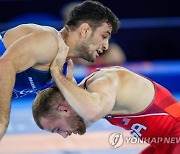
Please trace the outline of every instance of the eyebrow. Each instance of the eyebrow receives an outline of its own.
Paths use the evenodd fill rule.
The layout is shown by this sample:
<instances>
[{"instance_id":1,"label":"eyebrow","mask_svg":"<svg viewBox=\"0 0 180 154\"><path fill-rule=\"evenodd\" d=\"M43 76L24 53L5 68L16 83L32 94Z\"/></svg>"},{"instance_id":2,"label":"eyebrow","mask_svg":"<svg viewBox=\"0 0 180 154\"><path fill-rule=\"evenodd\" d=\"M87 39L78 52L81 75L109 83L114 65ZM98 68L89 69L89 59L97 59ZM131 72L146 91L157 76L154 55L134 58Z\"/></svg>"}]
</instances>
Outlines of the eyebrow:
<instances>
[{"instance_id":1,"label":"eyebrow","mask_svg":"<svg viewBox=\"0 0 180 154\"><path fill-rule=\"evenodd\" d=\"M109 34L109 36L111 36L111 32L107 31L105 32Z\"/></svg>"},{"instance_id":2,"label":"eyebrow","mask_svg":"<svg viewBox=\"0 0 180 154\"><path fill-rule=\"evenodd\" d=\"M107 31L104 33L107 33L110 40L111 36L111 32Z\"/></svg>"}]
</instances>

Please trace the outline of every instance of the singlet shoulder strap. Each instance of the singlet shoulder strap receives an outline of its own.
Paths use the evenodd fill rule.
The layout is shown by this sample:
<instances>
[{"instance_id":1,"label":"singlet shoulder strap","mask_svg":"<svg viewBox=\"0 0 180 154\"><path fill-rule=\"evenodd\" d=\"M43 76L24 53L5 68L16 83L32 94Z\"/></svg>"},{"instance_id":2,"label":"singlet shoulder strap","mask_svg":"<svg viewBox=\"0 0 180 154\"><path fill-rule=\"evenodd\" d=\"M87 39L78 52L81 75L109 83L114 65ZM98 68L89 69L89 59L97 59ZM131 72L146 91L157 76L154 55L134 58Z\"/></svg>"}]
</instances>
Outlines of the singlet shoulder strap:
<instances>
[{"instance_id":1,"label":"singlet shoulder strap","mask_svg":"<svg viewBox=\"0 0 180 154\"><path fill-rule=\"evenodd\" d=\"M91 77L95 75L97 71L100 71L100 68L96 68L96 69L92 71L85 81L84 84L84 89L88 90L87 89L87 82Z\"/></svg>"}]
</instances>

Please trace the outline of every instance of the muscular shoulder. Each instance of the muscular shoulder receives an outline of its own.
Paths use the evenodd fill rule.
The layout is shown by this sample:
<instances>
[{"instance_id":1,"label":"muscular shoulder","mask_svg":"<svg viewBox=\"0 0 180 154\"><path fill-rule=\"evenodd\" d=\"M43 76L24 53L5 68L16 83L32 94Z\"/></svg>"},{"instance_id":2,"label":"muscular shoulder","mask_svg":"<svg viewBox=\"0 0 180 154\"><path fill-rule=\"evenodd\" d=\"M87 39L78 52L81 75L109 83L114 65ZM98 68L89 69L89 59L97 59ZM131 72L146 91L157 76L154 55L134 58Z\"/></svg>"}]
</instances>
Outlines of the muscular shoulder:
<instances>
[{"instance_id":1,"label":"muscular shoulder","mask_svg":"<svg viewBox=\"0 0 180 154\"><path fill-rule=\"evenodd\" d=\"M56 38L57 34L57 33L56 29L55 29L51 27L46 26L42 26L35 24L24 24L17 26L7 31L4 36L3 40L5 44L6 48L7 48L17 40L20 40L18 39L22 38L31 33L33 33L37 36L39 36L43 38L48 40L54 38Z\"/></svg>"},{"instance_id":2,"label":"muscular shoulder","mask_svg":"<svg viewBox=\"0 0 180 154\"><path fill-rule=\"evenodd\" d=\"M19 25L7 31L7 33L9 33L15 31L17 32L18 31L25 34L27 33L36 32L45 31L43 32L48 31L54 31L55 29L55 28L48 26L43 26L36 24L23 24Z\"/></svg>"},{"instance_id":3,"label":"muscular shoulder","mask_svg":"<svg viewBox=\"0 0 180 154\"><path fill-rule=\"evenodd\" d=\"M85 78L80 84L81 88L82 87L86 84L86 87L88 87L88 90L93 90L94 88L96 89L115 86L118 84L119 84L119 78L118 74L120 70L119 68L111 67L107 68L103 68L98 71L94 72Z\"/></svg>"},{"instance_id":4,"label":"muscular shoulder","mask_svg":"<svg viewBox=\"0 0 180 154\"><path fill-rule=\"evenodd\" d=\"M123 75L128 71L126 68L118 66L111 66L113 67L109 67L101 68L100 71L99 70L96 74L95 72L94 79L98 79L113 80L119 80L120 76L120 74Z\"/></svg>"}]
</instances>

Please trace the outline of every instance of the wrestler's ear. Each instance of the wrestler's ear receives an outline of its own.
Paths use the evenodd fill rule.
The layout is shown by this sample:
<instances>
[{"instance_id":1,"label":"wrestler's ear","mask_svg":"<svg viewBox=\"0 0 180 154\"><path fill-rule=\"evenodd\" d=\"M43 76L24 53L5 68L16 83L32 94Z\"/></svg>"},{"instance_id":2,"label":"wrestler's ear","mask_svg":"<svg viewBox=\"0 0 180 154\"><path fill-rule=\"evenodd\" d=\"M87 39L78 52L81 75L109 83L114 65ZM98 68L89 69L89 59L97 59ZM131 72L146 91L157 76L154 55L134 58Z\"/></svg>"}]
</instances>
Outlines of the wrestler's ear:
<instances>
[{"instance_id":1,"label":"wrestler's ear","mask_svg":"<svg viewBox=\"0 0 180 154\"><path fill-rule=\"evenodd\" d=\"M70 108L64 105L59 105L58 108L58 110L61 114L66 115L70 115Z\"/></svg>"},{"instance_id":2,"label":"wrestler's ear","mask_svg":"<svg viewBox=\"0 0 180 154\"><path fill-rule=\"evenodd\" d=\"M86 38L90 36L92 32L92 30L89 24L87 23L82 23L79 28L81 36L84 38Z\"/></svg>"}]
</instances>

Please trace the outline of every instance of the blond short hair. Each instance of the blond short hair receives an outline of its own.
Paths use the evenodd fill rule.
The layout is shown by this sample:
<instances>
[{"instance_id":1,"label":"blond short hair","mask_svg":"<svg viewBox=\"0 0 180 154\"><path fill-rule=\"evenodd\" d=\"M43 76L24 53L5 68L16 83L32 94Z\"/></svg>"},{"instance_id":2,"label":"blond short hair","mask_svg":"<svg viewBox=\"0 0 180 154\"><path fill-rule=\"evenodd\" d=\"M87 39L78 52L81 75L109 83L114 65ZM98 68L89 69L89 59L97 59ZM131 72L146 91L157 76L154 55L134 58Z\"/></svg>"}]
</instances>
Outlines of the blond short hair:
<instances>
[{"instance_id":1,"label":"blond short hair","mask_svg":"<svg viewBox=\"0 0 180 154\"><path fill-rule=\"evenodd\" d=\"M40 118L43 117L53 117L57 115L57 110L60 104L63 102L64 98L62 94L59 89L55 86L50 87L38 93L34 101L33 102L32 108L32 112L34 120L38 126L39 128L43 129L43 128L40 122Z\"/></svg>"}]
</instances>

